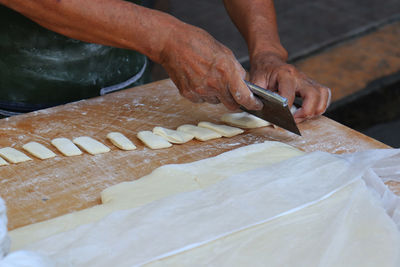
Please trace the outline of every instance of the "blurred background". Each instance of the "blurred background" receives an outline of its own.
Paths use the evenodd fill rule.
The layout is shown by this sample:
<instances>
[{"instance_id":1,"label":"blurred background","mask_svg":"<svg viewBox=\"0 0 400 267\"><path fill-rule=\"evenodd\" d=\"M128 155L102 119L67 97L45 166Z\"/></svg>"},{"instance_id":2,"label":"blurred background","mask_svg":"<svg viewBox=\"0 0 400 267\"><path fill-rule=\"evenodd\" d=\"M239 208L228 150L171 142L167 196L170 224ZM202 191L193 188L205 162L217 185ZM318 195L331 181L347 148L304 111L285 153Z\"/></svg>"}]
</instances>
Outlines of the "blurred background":
<instances>
[{"instance_id":1,"label":"blurred background","mask_svg":"<svg viewBox=\"0 0 400 267\"><path fill-rule=\"evenodd\" d=\"M290 63L295 65L309 76L332 89L333 102L325 115L341 123L394 147L400 147L400 0L313 0L275 0L281 42L288 51ZM155 7L169 13L186 22L204 29L232 50L244 67L249 69L249 62L246 44L228 17L221 0L152 0ZM154 80L165 79L167 75L160 66L154 66L152 75Z\"/></svg>"}]
</instances>

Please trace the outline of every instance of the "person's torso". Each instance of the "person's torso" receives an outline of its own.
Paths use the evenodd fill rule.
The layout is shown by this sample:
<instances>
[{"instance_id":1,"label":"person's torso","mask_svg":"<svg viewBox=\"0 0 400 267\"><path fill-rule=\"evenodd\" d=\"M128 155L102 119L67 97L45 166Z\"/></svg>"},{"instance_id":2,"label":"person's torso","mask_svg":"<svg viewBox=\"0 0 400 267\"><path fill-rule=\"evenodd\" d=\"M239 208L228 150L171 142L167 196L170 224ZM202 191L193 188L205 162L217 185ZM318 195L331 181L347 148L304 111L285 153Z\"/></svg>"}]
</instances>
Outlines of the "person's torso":
<instances>
[{"instance_id":1,"label":"person's torso","mask_svg":"<svg viewBox=\"0 0 400 267\"><path fill-rule=\"evenodd\" d=\"M100 89L129 80L137 74L143 73L147 59L137 52L78 41L53 32L42 27L16 12L0 4L0 109L20 111L28 111L51 106L100 95ZM142 83L144 79L138 80L136 84ZM130 1L137 3L141 1Z\"/></svg>"}]
</instances>

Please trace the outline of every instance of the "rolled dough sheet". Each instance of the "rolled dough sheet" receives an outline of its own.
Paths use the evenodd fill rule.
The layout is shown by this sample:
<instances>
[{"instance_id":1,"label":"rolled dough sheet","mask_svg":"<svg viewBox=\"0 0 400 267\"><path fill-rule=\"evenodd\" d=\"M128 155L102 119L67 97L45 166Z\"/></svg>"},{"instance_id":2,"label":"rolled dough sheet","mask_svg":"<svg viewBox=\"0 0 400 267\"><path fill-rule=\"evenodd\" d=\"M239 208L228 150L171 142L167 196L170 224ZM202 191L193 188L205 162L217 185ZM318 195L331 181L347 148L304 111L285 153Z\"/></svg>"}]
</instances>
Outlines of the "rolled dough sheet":
<instances>
[{"instance_id":1,"label":"rolled dough sheet","mask_svg":"<svg viewBox=\"0 0 400 267\"><path fill-rule=\"evenodd\" d=\"M82 151L70 140L66 138L56 138L51 141L51 142L63 155L68 156L74 156L81 155L82 153Z\"/></svg>"},{"instance_id":2,"label":"rolled dough sheet","mask_svg":"<svg viewBox=\"0 0 400 267\"><path fill-rule=\"evenodd\" d=\"M213 139L221 138L223 136L217 132L206 128L196 126L194 125L186 124L178 127L177 130L183 132L193 135L196 139L201 141L205 141Z\"/></svg>"},{"instance_id":3,"label":"rolled dough sheet","mask_svg":"<svg viewBox=\"0 0 400 267\"><path fill-rule=\"evenodd\" d=\"M164 138L168 141L172 143L181 144L185 143L193 139L194 137L194 135L179 131L157 126L153 128L153 133L160 136Z\"/></svg>"},{"instance_id":4,"label":"rolled dough sheet","mask_svg":"<svg viewBox=\"0 0 400 267\"><path fill-rule=\"evenodd\" d=\"M240 134L244 132L242 129L230 126L224 125L216 124L209 122L201 122L197 124L200 127L207 128L214 131L218 132L220 134L225 137L232 137Z\"/></svg>"},{"instance_id":5,"label":"rolled dough sheet","mask_svg":"<svg viewBox=\"0 0 400 267\"><path fill-rule=\"evenodd\" d=\"M132 182L124 182L110 187L104 190L101 194L102 205L95 206L91 208L68 214L46 221L30 225L16 229L10 232L13 241L12 246L13 250L21 249L26 245L54 234L72 229L80 225L96 221L116 210L135 208L174 194L196 190L207 187L236 173L270 165L304 153L288 145L277 142L266 142L259 144L251 145L227 152L212 158L198 161L186 164L176 164L166 165L158 168L150 174Z\"/></svg>"},{"instance_id":6,"label":"rolled dough sheet","mask_svg":"<svg viewBox=\"0 0 400 267\"><path fill-rule=\"evenodd\" d=\"M12 163L19 163L32 160L32 159L23 153L13 148L10 147L0 148L0 156Z\"/></svg>"},{"instance_id":7,"label":"rolled dough sheet","mask_svg":"<svg viewBox=\"0 0 400 267\"><path fill-rule=\"evenodd\" d=\"M107 133L107 138L116 146L122 150L132 150L136 149L136 146L125 136L121 133L117 132L112 132L108 134Z\"/></svg>"},{"instance_id":8,"label":"rolled dough sheet","mask_svg":"<svg viewBox=\"0 0 400 267\"><path fill-rule=\"evenodd\" d=\"M374 163L363 159L355 165L339 157L319 152L289 158L285 161L229 175L207 187L165 197L133 209L115 212L97 223L88 224L24 247L45 254L65 265L84 266L107 266L111 264L121 266L157 265L168 266L241 266L245 265L263 266L400 266L400 232L386 213L376 196L369 191L361 177L366 167ZM194 163L196 167L189 164L171 166L168 170L164 170L161 180L173 172L173 177L182 176L182 180L200 181L213 170L202 171L217 161L229 161L238 156L243 162L248 160L240 153L229 157L213 158ZM270 154L264 153L264 159Z\"/></svg>"},{"instance_id":9,"label":"rolled dough sheet","mask_svg":"<svg viewBox=\"0 0 400 267\"><path fill-rule=\"evenodd\" d=\"M267 126L271 125L270 123L255 116L246 112L243 112L239 113L230 113L224 114L221 118L222 121L230 125L232 125L238 127L247 129L254 128L258 128Z\"/></svg>"},{"instance_id":10,"label":"rolled dough sheet","mask_svg":"<svg viewBox=\"0 0 400 267\"><path fill-rule=\"evenodd\" d=\"M30 142L24 145L23 144L23 149L24 149L31 154L36 157L43 160L55 157L56 155L54 152L47 148L43 145L39 143L35 142Z\"/></svg>"},{"instance_id":11,"label":"rolled dough sheet","mask_svg":"<svg viewBox=\"0 0 400 267\"><path fill-rule=\"evenodd\" d=\"M73 142L80 147L80 148L93 155L104 153L106 153L110 151L110 148L109 148L100 142L90 137L84 136L80 137L78 137L73 139Z\"/></svg>"},{"instance_id":12,"label":"rolled dough sheet","mask_svg":"<svg viewBox=\"0 0 400 267\"><path fill-rule=\"evenodd\" d=\"M158 149L167 148L172 146L172 144L170 143L164 138L158 135L157 135L150 131L142 131L138 133L137 136L145 145L152 149Z\"/></svg>"}]
</instances>

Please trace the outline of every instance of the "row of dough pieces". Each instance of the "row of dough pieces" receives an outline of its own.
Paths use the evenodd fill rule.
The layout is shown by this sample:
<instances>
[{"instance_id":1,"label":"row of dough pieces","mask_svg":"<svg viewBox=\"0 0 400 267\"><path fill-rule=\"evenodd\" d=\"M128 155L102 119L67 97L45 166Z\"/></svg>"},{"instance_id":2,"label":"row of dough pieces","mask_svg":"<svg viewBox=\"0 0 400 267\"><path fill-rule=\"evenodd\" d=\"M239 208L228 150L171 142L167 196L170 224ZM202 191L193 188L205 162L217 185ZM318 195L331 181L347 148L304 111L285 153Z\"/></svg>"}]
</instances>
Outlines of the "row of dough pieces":
<instances>
[{"instance_id":1,"label":"row of dough pieces","mask_svg":"<svg viewBox=\"0 0 400 267\"><path fill-rule=\"evenodd\" d=\"M177 130L173 130L161 127L156 127L152 131L141 131L136 136L147 146L152 149L158 149L171 147L172 143L181 144L188 142L194 138L198 140L203 141L224 137L231 137L243 133L242 127L246 129L263 127L271 124L266 121L245 112L240 113L232 113L224 114L221 118L222 121L233 126L216 124L209 122L200 122L198 126L187 124L178 127ZM66 138L54 138L51 142L64 156L74 156L83 154L79 147L92 155L109 152L110 148L98 141L90 137L83 136L72 139L72 141ZM32 160L29 156L11 147L0 148L0 166L7 165L10 163L18 163ZM36 142L29 142L23 146L23 149L34 156L42 160L55 157L55 153L41 144ZM137 148L129 139L122 134L117 132L111 132L106 136L115 146L123 150L133 150ZM232 127L236 126L241 128Z\"/></svg>"}]
</instances>

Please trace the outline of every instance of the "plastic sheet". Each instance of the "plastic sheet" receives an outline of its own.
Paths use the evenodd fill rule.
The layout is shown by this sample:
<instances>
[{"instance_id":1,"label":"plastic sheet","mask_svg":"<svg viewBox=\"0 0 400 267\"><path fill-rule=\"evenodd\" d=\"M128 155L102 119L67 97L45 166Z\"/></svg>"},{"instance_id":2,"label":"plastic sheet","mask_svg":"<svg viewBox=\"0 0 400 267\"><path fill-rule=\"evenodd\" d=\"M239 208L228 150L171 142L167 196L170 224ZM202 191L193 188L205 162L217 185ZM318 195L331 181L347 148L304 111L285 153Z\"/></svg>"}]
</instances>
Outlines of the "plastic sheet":
<instances>
[{"instance_id":1,"label":"plastic sheet","mask_svg":"<svg viewBox=\"0 0 400 267\"><path fill-rule=\"evenodd\" d=\"M10 240L7 234L7 222L6 209L5 204L2 198L0 196L0 261L8 252L10 248Z\"/></svg>"},{"instance_id":2,"label":"plastic sheet","mask_svg":"<svg viewBox=\"0 0 400 267\"><path fill-rule=\"evenodd\" d=\"M131 210L115 212L98 222L85 225L71 231L59 234L33 244L27 248L44 253L63 264L70 264L74 266L109 266L114 263L120 266L155 265L184 265L241 266L249 264L256 266L400 266L400 234L393 219L388 215L396 216L398 207L391 207L394 202L385 200L386 187L378 182L379 177L372 167L380 162L377 171L388 162L384 161L400 152L396 150L380 150L344 156L338 156L320 152L311 153L268 166L233 175L205 189L174 195ZM386 212L384 206L390 209Z\"/></svg>"},{"instance_id":3,"label":"plastic sheet","mask_svg":"<svg viewBox=\"0 0 400 267\"><path fill-rule=\"evenodd\" d=\"M165 197L134 209L116 211L96 223L91 223L31 244L26 248L46 255L56 261L59 266L137 266L141 265L158 266L308 266L400 266L399 198L388 189L382 180L395 180L400 169L400 150L389 149L368 151L345 155L333 155L321 152L316 152L230 175L222 180L218 176L221 170L215 171L214 176L219 182L201 189ZM188 178L195 178L199 184L210 184L210 170L204 171L204 166L218 166L218 161L229 162L226 157L218 157L186 165ZM176 165L176 175L182 174L182 166ZM173 175L174 165L168 168L168 176ZM229 156L235 162L235 153L229 152ZM265 158L273 151L266 149Z\"/></svg>"}]
</instances>

